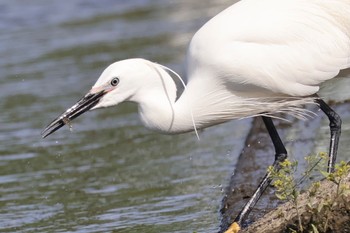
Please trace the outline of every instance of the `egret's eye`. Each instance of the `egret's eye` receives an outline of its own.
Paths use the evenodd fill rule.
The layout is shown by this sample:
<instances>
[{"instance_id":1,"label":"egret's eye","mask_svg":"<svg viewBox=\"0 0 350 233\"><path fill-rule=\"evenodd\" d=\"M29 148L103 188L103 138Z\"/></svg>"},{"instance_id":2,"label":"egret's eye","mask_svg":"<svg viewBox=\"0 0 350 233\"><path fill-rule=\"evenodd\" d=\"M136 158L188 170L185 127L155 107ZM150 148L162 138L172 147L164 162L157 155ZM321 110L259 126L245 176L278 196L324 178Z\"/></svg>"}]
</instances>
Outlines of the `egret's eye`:
<instances>
[{"instance_id":1,"label":"egret's eye","mask_svg":"<svg viewBox=\"0 0 350 233\"><path fill-rule=\"evenodd\" d=\"M119 78L116 77L112 79L110 83L112 86L117 86L119 82Z\"/></svg>"}]
</instances>

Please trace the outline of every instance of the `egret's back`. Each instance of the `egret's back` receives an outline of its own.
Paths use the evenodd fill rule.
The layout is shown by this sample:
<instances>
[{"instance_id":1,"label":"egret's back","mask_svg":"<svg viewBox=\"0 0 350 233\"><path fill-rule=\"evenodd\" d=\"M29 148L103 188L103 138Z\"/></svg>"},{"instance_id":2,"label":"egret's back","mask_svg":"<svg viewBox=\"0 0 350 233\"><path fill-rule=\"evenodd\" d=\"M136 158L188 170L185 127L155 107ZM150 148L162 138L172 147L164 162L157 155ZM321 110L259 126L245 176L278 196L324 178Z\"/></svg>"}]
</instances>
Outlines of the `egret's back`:
<instances>
[{"instance_id":1,"label":"egret's back","mask_svg":"<svg viewBox=\"0 0 350 233\"><path fill-rule=\"evenodd\" d=\"M340 70L350 67L350 0L242 0L216 16L199 30L194 37L190 45L188 55L189 64L188 71L190 82L197 83L204 77L211 80L212 84L225 86L230 91L237 95L256 97L275 94L275 95L306 96L311 95L317 92L321 83L336 76Z\"/></svg>"}]
</instances>

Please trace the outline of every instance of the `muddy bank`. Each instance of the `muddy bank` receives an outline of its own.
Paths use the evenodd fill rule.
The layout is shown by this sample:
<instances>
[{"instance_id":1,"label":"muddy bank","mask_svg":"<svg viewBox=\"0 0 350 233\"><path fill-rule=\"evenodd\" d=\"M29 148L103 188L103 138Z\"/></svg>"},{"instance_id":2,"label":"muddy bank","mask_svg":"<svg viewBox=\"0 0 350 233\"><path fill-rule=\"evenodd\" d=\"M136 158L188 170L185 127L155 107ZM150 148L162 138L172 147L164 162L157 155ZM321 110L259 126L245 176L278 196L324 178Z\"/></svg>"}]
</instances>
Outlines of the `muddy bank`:
<instances>
[{"instance_id":1,"label":"muddy bank","mask_svg":"<svg viewBox=\"0 0 350 233\"><path fill-rule=\"evenodd\" d=\"M273 163L275 153L269 136L261 119L257 118L254 120L252 128L246 140L246 145L240 156L237 167L225 192L222 204L221 213L222 219L220 228L220 232L224 232L250 197L254 191L266 171L267 167ZM305 171L306 163L304 157L311 154L328 151L329 137L328 121L322 113L318 113L317 108L315 107L309 109L319 114L314 119L305 121L289 118L290 122L274 120L277 129L288 151L289 159L299 161L298 170L296 174L297 179ZM282 203L276 198L272 187L268 187L258 203L253 209L244 226L247 227L251 225L267 213L274 209ZM343 119L349 118L349 103L344 103L331 106L340 114ZM307 181L303 184L303 188L307 188L311 181ZM320 131L326 137L319 138ZM339 162L342 156L338 156ZM347 146L343 142L343 147ZM340 147L342 147L341 141ZM265 224L271 224L267 222Z\"/></svg>"},{"instance_id":2,"label":"muddy bank","mask_svg":"<svg viewBox=\"0 0 350 233\"><path fill-rule=\"evenodd\" d=\"M289 202L280 206L276 209L265 215L256 222L247 228L241 231L243 233L268 233L291 232L296 228L298 220L296 208ZM326 217L324 213L324 207L318 214L319 219L318 220L307 205L311 205L318 207L327 200L333 199L335 195L337 187L334 183L326 180L321 182L321 186L316 197L310 199L309 194L306 192L298 197L299 206L298 211L301 216L301 220L304 231L308 232L312 230L311 222L314 226L316 221L320 226L324 226ZM330 213L326 232L339 233L343 233L350 232L350 195L340 197L336 201L336 205ZM349 173L345 185L350 186L350 175Z\"/></svg>"}]
</instances>

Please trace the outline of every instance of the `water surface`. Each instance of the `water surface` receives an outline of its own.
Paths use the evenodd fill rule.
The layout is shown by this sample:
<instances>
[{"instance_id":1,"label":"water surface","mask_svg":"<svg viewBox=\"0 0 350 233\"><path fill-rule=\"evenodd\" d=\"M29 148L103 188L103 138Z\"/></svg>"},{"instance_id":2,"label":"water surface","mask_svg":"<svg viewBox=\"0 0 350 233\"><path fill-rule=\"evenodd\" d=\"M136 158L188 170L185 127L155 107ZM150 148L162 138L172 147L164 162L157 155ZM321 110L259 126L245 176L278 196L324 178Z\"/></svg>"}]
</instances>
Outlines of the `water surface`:
<instances>
[{"instance_id":1,"label":"water surface","mask_svg":"<svg viewBox=\"0 0 350 233\"><path fill-rule=\"evenodd\" d=\"M1 97L0 140L0 232L7 232L192 232L212 232L219 227L219 210L223 186L228 179L243 143L243 139L249 128L249 121L229 124L231 130L226 130L227 126L221 126L201 132L201 142L192 134L173 136L163 136L147 130L140 124L134 104L125 104L115 108L88 113L73 123L73 133L66 127L44 140L40 138L40 132L47 123L81 97L94 83L103 69L114 61L134 57L143 57L169 66L180 73L184 71L184 57L187 45L193 33L209 18L231 3L227 1L152 1L148 0L122 1L103 0L98 2L78 0L66 2L33 0L24 5L21 1L0 1L0 37Z\"/></svg>"}]
</instances>

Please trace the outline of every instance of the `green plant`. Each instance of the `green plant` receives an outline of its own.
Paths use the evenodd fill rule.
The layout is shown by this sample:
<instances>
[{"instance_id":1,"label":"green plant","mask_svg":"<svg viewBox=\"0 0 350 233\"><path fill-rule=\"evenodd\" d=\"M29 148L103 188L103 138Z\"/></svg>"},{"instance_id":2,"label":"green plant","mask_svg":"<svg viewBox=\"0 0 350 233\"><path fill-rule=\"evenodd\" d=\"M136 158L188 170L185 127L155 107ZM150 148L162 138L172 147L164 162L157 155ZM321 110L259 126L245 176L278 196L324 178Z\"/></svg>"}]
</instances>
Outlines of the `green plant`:
<instances>
[{"instance_id":1,"label":"green plant","mask_svg":"<svg viewBox=\"0 0 350 233\"><path fill-rule=\"evenodd\" d=\"M335 169L333 173L330 173L322 171L321 172L328 181L330 181L336 185L336 189L334 195L329 195L324 199L320 201L316 202L318 204L312 206L309 200L308 206L313 214L314 221L313 226L317 227L318 231L325 232L327 231L330 217L335 208L338 204L339 200L350 193L350 187L344 183L346 177L350 171L350 165L343 161L339 162L341 163L335 165ZM320 187L320 183L318 182L313 184L313 185L309 191L309 195L310 199L315 198L318 191Z\"/></svg>"},{"instance_id":2,"label":"green plant","mask_svg":"<svg viewBox=\"0 0 350 233\"><path fill-rule=\"evenodd\" d=\"M298 221L298 225L297 227L299 232L303 232L305 227L307 227L309 232L314 233L325 232L327 231L330 217L335 208L338 204L339 200L345 196L350 194L350 187L344 183L346 177L350 171L350 165L343 161L335 165L335 171L332 173L325 172L327 165L328 157L326 153L320 153L317 155L312 155L305 157L308 167L300 180L295 180L294 175L297 170L298 163L286 160L280 164L280 168L279 170L271 166L267 169L273 181L272 183L276 189L276 196L281 200L289 201L292 203L297 215ZM321 175L336 185L336 189L333 195L329 194L324 199L319 200L318 195L320 192L321 182L317 181L312 183L310 188L308 189L307 194L308 201L307 206L309 213L311 213L311 222L307 225L303 225L299 211L299 206L298 197L300 194L300 185L307 179L315 175L319 176Z\"/></svg>"},{"instance_id":3,"label":"green plant","mask_svg":"<svg viewBox=\"0 0 350 233\"><path fill-rule=\"evenodd\" d=\"M273 180L272 184L273 184L276 190L275 194L280 200L284 200L291 201L295 208L297 214L298 220L298 229L303 232L303 225L302 227L301 217L299 213L299 208L298 197L300 192L297 188L297 183L294 177L294 174L297 168L298 162L296 161L292 162L287 159L280 163L280 167L281 168L277 169L271 165L268 169L270 176Z\"/></svg>"}]
</instances>

